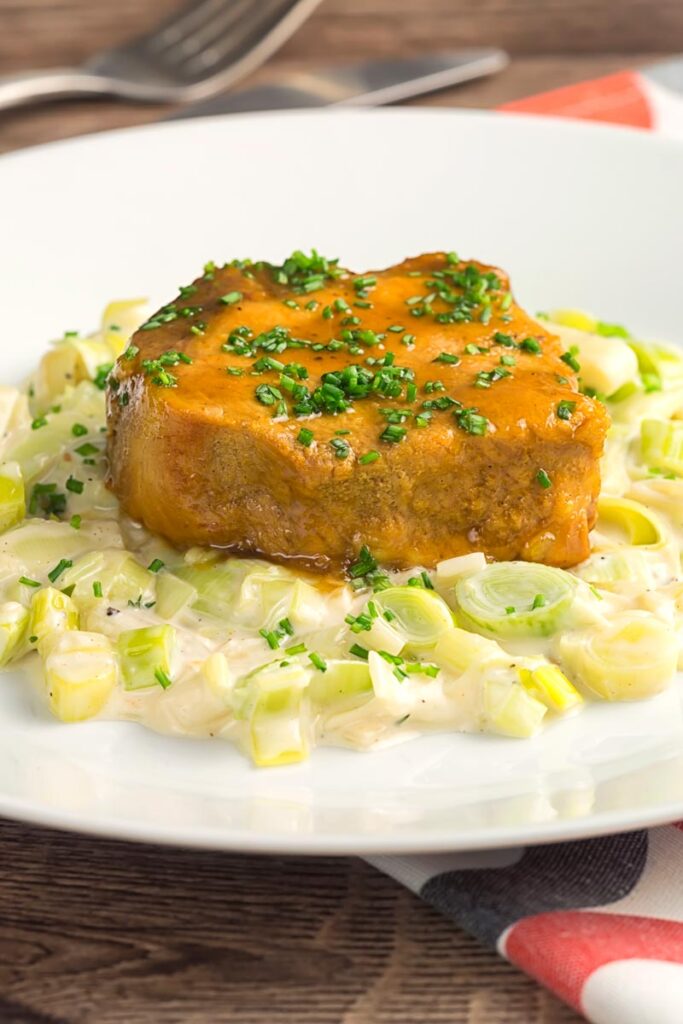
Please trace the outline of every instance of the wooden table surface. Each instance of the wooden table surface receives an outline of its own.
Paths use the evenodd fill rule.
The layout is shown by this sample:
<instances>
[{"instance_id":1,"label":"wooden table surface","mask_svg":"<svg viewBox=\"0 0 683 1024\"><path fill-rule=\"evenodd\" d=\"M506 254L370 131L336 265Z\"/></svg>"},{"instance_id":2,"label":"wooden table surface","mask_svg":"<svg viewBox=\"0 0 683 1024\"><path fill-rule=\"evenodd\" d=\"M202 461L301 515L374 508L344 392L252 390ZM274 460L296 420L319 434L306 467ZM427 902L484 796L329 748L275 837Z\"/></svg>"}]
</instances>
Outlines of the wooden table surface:
<instances>
[{"instance_id":1,"label":"wooden table surface","mask_svg":"<svg viewBox=\"0 0 683 1024\"><path fill-rule=\"evenodd\" d=\"M243 1024L569 1024L579 1017L391 881L359 860L244 857L109 842L0 822L0 1021L4 1024ZM683 3L679 0L424 0L328 0L257 78L318 62L468 45L501 44L514 55L510 68L498 77L430 97L428 103L482 107L637 64L683 49ZM175 0L0 0L0 73L75 62L144 28L178 5ZM0 151L85 132L154 120L166 109L96 101L47 106L0 117Z\"/></svg>"}]
</instances>

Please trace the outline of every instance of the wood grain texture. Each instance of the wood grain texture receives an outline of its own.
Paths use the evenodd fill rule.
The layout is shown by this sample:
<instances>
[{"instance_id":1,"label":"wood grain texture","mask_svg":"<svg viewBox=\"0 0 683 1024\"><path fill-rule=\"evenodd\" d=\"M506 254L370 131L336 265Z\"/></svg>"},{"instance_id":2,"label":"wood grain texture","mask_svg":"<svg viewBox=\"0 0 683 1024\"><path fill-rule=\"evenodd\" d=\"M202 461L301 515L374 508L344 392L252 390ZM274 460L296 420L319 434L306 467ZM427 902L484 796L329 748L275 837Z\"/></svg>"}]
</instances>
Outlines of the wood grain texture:
<instances>
[{"instance_id":1,"label":"wood grain texture","mask_svg":"<svg viewBox=\"0 0 683 1024\"><path fill-rule=\"evenodd\" d=\"M0 1020L5 1024L312 1024L572 1024L579 1018L512 968L481 947L389 879L358 860L244 857L108 842L5 823L0 825Z\"/></svg>"},{"instance_id":2,"label":"wood grain texture","mask_svg":"<svg viewBox=\"0 0 683 1024\"><path fill-rule=\"evenodd\" d=\"M238 857L102 841L0 822L0 1024L461 1024L577 1024L578 1016L394 883L358 860ZM499 44L517 55L510 68L499 76L430 98L437 105L489 106L541 90L647 62L659 54L683 49L683 3L679 0L476 0L326 0L311 20L256 79L316 62L466 45ZM171 0L0 0L0 72L74 62L147 28L179 2ZM165 109L99 101L38 108L0 117L0 150L157 119Z\"/></svg>"}]
</instances>

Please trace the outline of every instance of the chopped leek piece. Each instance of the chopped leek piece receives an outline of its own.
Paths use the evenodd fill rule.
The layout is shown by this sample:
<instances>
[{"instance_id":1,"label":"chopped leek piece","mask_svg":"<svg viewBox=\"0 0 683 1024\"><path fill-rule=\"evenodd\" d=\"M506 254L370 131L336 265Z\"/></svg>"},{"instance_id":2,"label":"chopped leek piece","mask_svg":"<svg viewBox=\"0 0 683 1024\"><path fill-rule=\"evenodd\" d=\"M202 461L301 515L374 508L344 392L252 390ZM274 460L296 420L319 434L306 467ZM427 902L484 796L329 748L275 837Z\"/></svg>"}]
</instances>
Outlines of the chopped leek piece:
<instances>
[{"instance_id":1,"label":"chopped leek piece","mask_svg":"<svg viewBox=\"0 0 683 1024\"><path fill-rule=\"evenodd\" d=\"M241 704L237 713L248 721L248 736L250 753L257 766L272 766L288 764L304 760L309 754L309 715L306 691L312 672L298 663L291 663L285 666L273 663L251 674L240 684Z\"/></svg>"},{"instance_id":2,"label":"chopped leek piece","mask_svg":"<svg viewBox=\"0 0 683 1024\"><path fill-rule=\"evenodd\" d=\"M165 624L160 626L144 627L137 629L125 631L119 635L117 646L125 690L135 690L159 685L159 680L155 673L160 669L166 677L171 675L171 665L175 643L175 630L172 626Z\"/></svg>"},{"instance_id":3,"label":"chopped leek piece","mask_svg":"<svg viewBox=\"0 0 683 1024\"><path fill-rule=\"evenodd\" d=\"M26 512L24 484L20 466L17 462L8 462L0 466L0 533L4 532L22 521Z\"/></svg>"},{"instance_id":4,"label":"chopped leek piece","mask_svg":"<svg viewBox=\"0 0 683 1024\"><path fill-rule=\"evenodd\" d=\"M58 718L65 722L76 722L91 718L102 710L115 687L117 682L117 665L113 651L107 639L98 633L76 631L61 633L50 646L44 661L45 675L51 709Z\"/></svg>"},{"instance_id":5,"label":"chopped leek piece","mask_svg":"<svg viewBox=\"0 0 683 1024\"><path fill-rule=\"evenodd\" d=\"M247 574L242 582L236 606L238 617L245 623L270 630L286 619L298 630L307 630L320 625L324 614L324 599L315 587L284 569L274 566L269 566Z\"/></svg>"},{"instance_id":6,"label":"chopped leek piece","mask_svg":"<svg viewBox=\"0 0 683 1024\"><path fill-rule=\"evenodd\" d=\"M641 424L641 457L645 464L658 467L683 477L683 422L657 419L644 419Z\"/></svg>"},{"instance_id":7,"label":"chopped leek piece","mask_svg":"<svg viewBox=\"0 0 683 1024\"><path fill-rule=\"evenodd\" d=\"M61 591L52 587L47 587L35 593L31 601L28 634L39 647L44 643L52 643L53 635L68 631L77 630L79 625L79 615L77 606L72 599Z\"/></svg>"},{"instance_id":8,"label":"chopped leek piece","mask_svg":"<svg viewBox=\"0 0 683 1024\"><path fill-rule=\"evenodd\" d=\"M666 345L660 342L647 342L630 339L629 344L637 359L640 375L646 392L658 391L673 386L680 385L683 374L683 356L677 347Z\"/></svg>"},{"instance_id":9,"label":"chopped leek piece","mask_svg":"<svg viewBox=\"0 0 683 1024\"><path fill-rule=\"evenodd\" d=\"M536 734L540 728L547 710L546 705L529 693L522 685L495 679L486 679L483 688L484 724L488 731L507 736L518 738L527 738Z\"/></svg>"},{"instance_id":10,"label":"chopped leek piece","mask_svg":"<svg viewBox=\"0 0 683 1024\"><path fill-rule=\"evenodd\" d=\"M431 655L437 663L452 673L459 676L473 666L483 663L499 656L504 656L503 650L496 641L481 636L463 629L454 627L439 639Z\"/></svg>"},{"instance_id":11,"label":"chopped leek piece","mask_svg":"<svg viewBox=\"0 0 683 1024\"><path fill-rule=\"evenodd\" d=\"M391 614L391 628L404 639L404 643L414 647L432 647L441 636L453 627L453 616L445 601L433 591L417 587L406 586L404 587L391 587L380 592L373 599L380 616L384 617L386 612Z\"/></svg>"},{"instance_id":12,"label":"chopped leek piece","mask_svg":"<svg viewBox=\"0 0 683 1024\"><path fill-rule=\"evenodd\" d=\"M316 672L309 685L309 694L313 702L324 707L341 703L355 704L371 697L373 690L369 668L365 662L356 660L340 660L326 659L327 671L324 673Z\"/></svg>"},{"instance_id":13,"label":"chopped leek piece","mask_svg":"<svg viewBox=\"0 0 683 1024\"><path fill-rule=\"evenodd\" d=\"M533 669L523 668L519 670L520 680L525 689L535 698L557 713L565 713L584 702L579 692L556 665L549 664Z\"/></svg>"},{"instance_id":14,"label":"chopped leek piece","mask_svg":"<svg viewBox=\"0 0 683 1024\"><path fill-rule=\"evenodd\" d=\"M192 549L185 556L186 564L177 569L177 575L194 587L198 594L193 606L198 612L227 620L232 619L235 613L235 601L244 577L252 566L259 566L264 563L244 559L242 563L235 559L211 560L203 559L204 549ZM191 560L187 560L192 551Z\"/></svg>"},{"instance_id":15,"label":"chopped leek piece","mask_svg":"<svg viewBox=\"0 0 683 1024\"><path fill-rule=\"evenodd\" d=\"M585 385L604 395L611 395L624 386L638 380L639 374L638 359L629 344L620 337L599 335L589 318L578 320L584 314L578 314L574 311L557 311L550 315L551 329L557 326L557 332L565 345L569 349L575 346L578 350L577 358L580 365L580 376ZM582 326L578 327L577 322L582 322Z\"/></svg>"},{"instance_id":16,"label":"chopped leek piece","mask_svg":"<svg viewBox=\"0 0 683 1024\"><path fill-rule=\"evenodd\" d=\"M31 417L29 410L27 396L14 388L0 385L0 451L4 452L13 446L16 436L27 431L30 427Z\"/></svg>"},{"instance_id":17,"label":"chopped leek piece","mask_svg":"<svg viewBox=\"0 0 683 1024\"><path fill-rule=\"evenodd\" d=\"M28 486L45 475L58 464L63 453L81 445L83 441L73 435L74 422L90 423L95 432L103 421L105 415L104 394L88 382L83 382L60 398L59 411L46 413L47 425L39 430L24 429L19 431L9 450L9 456L20 464L24 479Z\"/></svg>"},{"instance_id":18,"label":"chopped leek piece","mask_svg":"<svg viewBox=\"0 0 683 1024\"><path fill-rule=\"evenodd\" d=\"M215 652L206 659L202 666L202 672L212 693L227 707L232 707L232 702L235 680L224 654L220 652Z\"/></svg>"},{"instance_id":19,"label":"chopped leek piece","mask_svg":"<svg viewBox=\"0 0 683 1024\"><path fill-rule=\"evenodd\" d=\"M587 333L596 333L597 321L591 316L582 310L572 309L558 309L550 312L547 317L553 324L557 324Z\"/></svg>"},{"instance_id":20,"label":"chopped leek piece","mask_svg":"<svg viewBox=\"0 0 683 1024\"><path fill-rule=\"evenodd\" d=\"M145 313L146 299L136 298L135 299L117 300L110 302L106 307L103 313L101 327L101 333L114 358L118 358L126 348L129 338L145 319Z\"/></svg>"},{"instance_id":21,"label":"chopped leek piece","mask_svg":"<svg viewBox=\"0 0 683 1024\"><path fill-rule=\"evenodd\" d=\"M392 655L399 655L406 645L405 635L394 628L393 623L388 621L384 615L379 615L371 619L371 627L369 631L364 631L358 635L363 641L362 646L380 651L385 651Z\"/></svg>"},{"instance_id":22,"label":"chopped leek piece","mask_svg":"<svg viewBox=\"0 0 683 1024\"><path fill-rule=\"evenodd\" d=\"M120 561L112 560L112 577L107 588L107 596L113 600L119 599L135 603L141 599L145 600L153 594L154 578L132 555L124 552L124 557Z\"/></svg>"},{"instance_id":23,"label":"chopped leek piece","mask_svg":"<svg viewBox=\"0 0 683 1024\"><path fill-rule=\"evenodd\" d=\"M106 549L98 551L91 551L76 560L59 578L59 582L67 586L75 585L74 595L77 603L88 604L93 598L93 583L97 581L101 584L102 595L111 601L128 601L137 602L141 597L145 601L153 595L154 577L141 566L132 555L122 549Z\"/></svg>"},{"instance_id":24,"label":"chopped leek piece","mask_svg":"<svg viewBox=\"0 0 683 1024\"><path fill-rule=\"evenodd\" d=\"M599 628L564 635L559 642L560 659L569 673L604 700L636 700L646 698L662 691L672 682L677 668L679 645L675 630L647 612L637 611L619 612Z\"/></svg>"},{"instance_id":25,"label":"chopped leek piece","mask_svg":"<svg viewBox=\"0 0 683 1024\"><path fill-rule=\"evenodd\" d=\"M414 694L409 686L404 683L406 675L398 666L393 667L391 662L379 652L369 651L368 666L375 698L380 701L388 713L398 717L413 711L416 702Z\"/></svg>"},{"instance_id":26,"label":"chopped leek piece","mask_svg":"<svg viewBox=\"0 0 683 1024\"><path fill-rule=\"evenodd\" d=\"M4 666L23 650L23 642L26 636L29 617L28 611L20 602L10 601L0 604L0 666Z\"/></svg>"},{"instance_id":27,"label":"chopped leek piece","mask_svg":"<svg viewBox=\"0 0 683 1024\"><path fill-rule=\"evenodd\" d=\"M555 632L565 619L573 601L576 585L574 578L562 570L539 564L520 562L501 562L489 565L480 572L460 579L456 584L454 592L461 624L475 631L507 637L542 636ZM538 600L539 595L544 599L542 605Z\"/></svg>"},{"instance_id":28,"label":"chopped leek piece","mask_svg":"<svg viewBox=\"0 0 683 1024\"><path fill-rule=\"evenodd\" d=\"M156 589L156 612L161 618L170 619L196 600L197 596L197 590L191 583L171 573L167 572L157 578Z\"/></svg>"},{"instance_id":29,"label":"chopped leek piece","mask_svg":"<svg viewBox=\"0 0 683 1024\"><path fill-rule=\"evenodd\" d=\"M440 562L436 565L436 575L438 583L445 587L460 576L474 572L478 572L486 567L486 557L483 552L473 552L468 554L447 559Z\"/></svg>"}]
</instances>

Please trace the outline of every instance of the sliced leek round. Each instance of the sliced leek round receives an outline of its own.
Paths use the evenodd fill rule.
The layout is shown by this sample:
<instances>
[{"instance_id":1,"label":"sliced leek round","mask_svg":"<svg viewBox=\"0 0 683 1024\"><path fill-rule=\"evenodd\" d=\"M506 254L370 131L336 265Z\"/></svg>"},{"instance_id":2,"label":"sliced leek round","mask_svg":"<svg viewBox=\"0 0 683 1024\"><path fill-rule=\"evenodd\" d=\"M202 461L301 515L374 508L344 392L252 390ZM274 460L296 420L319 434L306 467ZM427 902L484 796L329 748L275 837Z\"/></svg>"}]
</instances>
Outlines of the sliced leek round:
<instances>
[{"instance_id":1,"label":"sliced leek round","mask_svg":"<svg viewBox=\"0 0 683 1024\"><path fill-rule=\"evenodd\" d=\"M453 627L452 613L444 600L432 591L421 587L405 586L403 587L392 587L380 592L373 599L380 616L403 638L405 644L415 648L432 647L441 636Z\"/></svg>"},{"instance_id":2,"label":"sliced leek round","mask_svg":"<svg viewBox=\"0 0 683 1024\"><path fill-rule=\"evenodd\" d=\"M603 495L599 498L597 531L601 532L606 527L616 527L631 545L653 549L660 547L668 540L664 524L657 515L640 503L631 499Z\"/></svg>"},{"instance_id":3,"label":"sliced leek round","mask_svg":"<svg viewBox=\"0 0 683 1024\"><path fill-rule=\"evenodd\" d=\"M501 562L491 564L483 571L459 580L454 590L460 622L464 627L475 631L502 637L546 636L555 632L563 623L571 607L577 583L572 576L562 570L540 564L521 562Z\"/></svg>"},{"instance_id":4,"label":"sliced leek round","mask_svg":"<svg viewBox=\"0 0 683 1024\"><path fill-rule=\"evenodd\" d=\"M679 641L673 629L647 612L627 611L615 615L601 627L567 634L560 639L559 648L560 659L570 675L603 699L613 701L637 700L655 695L665 689L672 681L676 673L679 651Z\"/></svg>"}]
</instances>

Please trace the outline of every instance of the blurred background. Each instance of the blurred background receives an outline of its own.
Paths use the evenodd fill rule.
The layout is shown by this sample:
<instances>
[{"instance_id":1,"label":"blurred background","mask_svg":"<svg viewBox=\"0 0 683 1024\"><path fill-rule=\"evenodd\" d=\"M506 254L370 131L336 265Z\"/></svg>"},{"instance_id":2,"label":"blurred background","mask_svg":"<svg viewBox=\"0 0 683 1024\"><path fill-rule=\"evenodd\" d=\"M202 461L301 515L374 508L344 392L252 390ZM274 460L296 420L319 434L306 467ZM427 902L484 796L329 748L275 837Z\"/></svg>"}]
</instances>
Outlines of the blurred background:
<instances>
[{"instance_id":1,"label":"blurred background","mask_svg":"<svg viewBox=\"0 0 683 1024\"><path fill-rule=\"evenodd\" d=\"M489 107L540 91L652 62L660 57L683 50L683 0L475 0L323 0L319 7L279 52L244 85L262 81L286 71L351 60L465 47L498 46L510 52L511 65L496 76L429 96L430 104ZM0 0L0 70L2 74L43 67L75 65L99 50L119 44L152 27L182 5L182 0ZM0 149L6 150L69 135L157 119L170 108L107 101L73 102L25 110L0 116Z\"/></svg>"}]
</instances>

